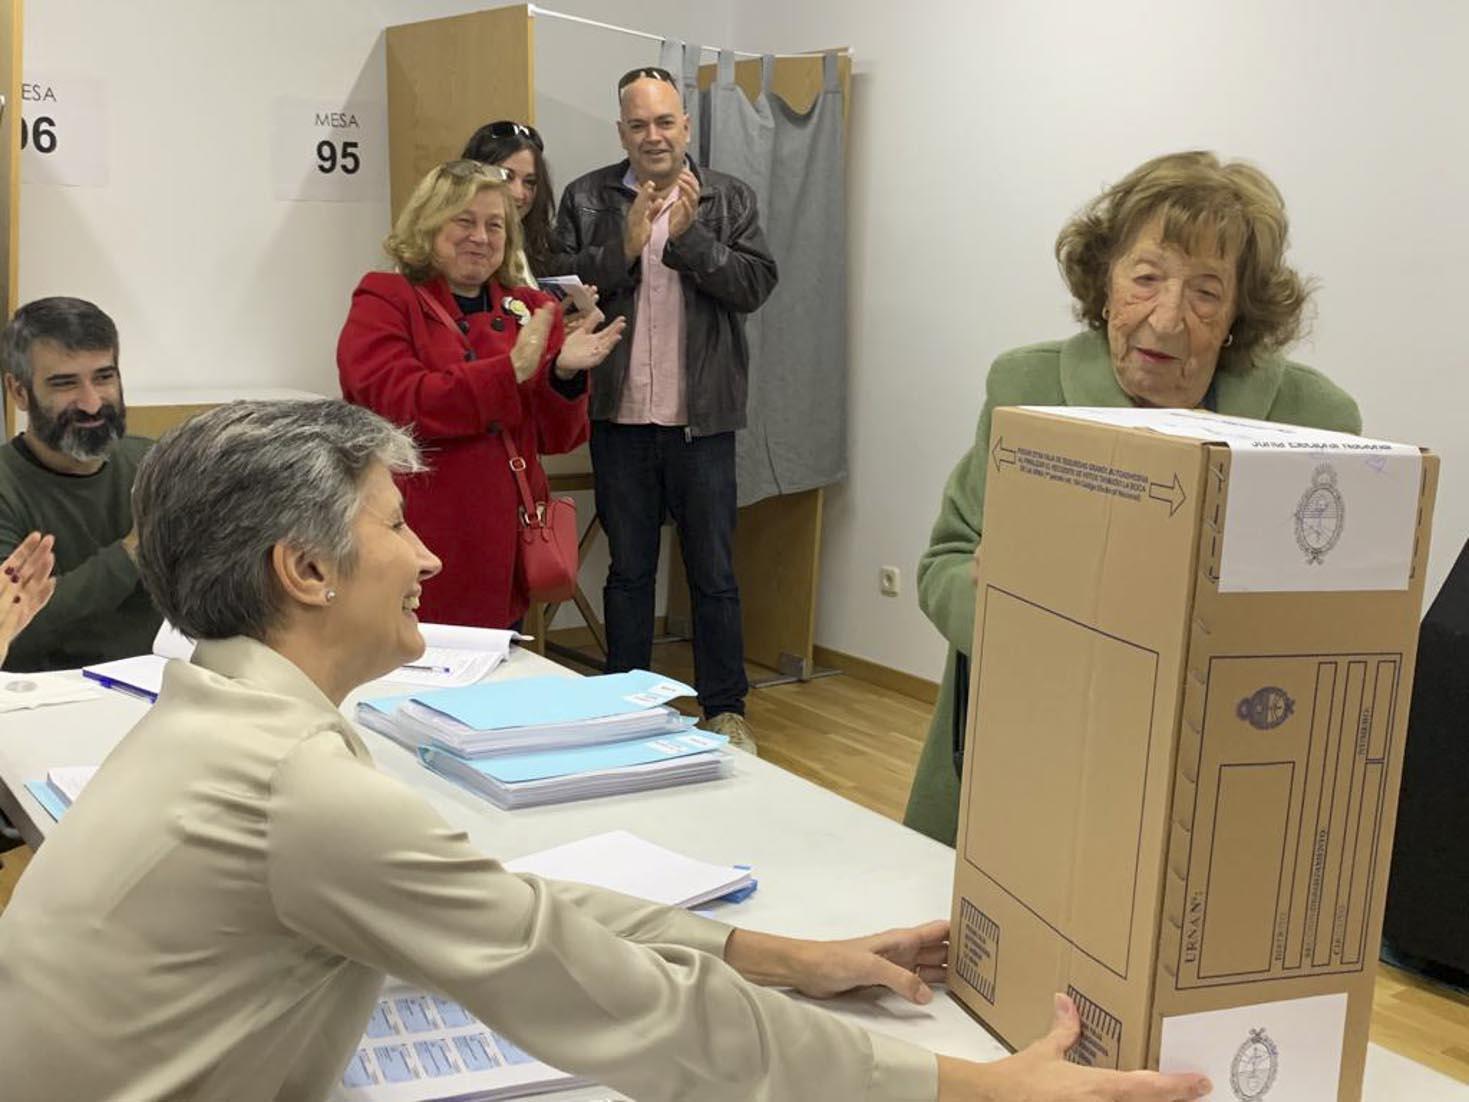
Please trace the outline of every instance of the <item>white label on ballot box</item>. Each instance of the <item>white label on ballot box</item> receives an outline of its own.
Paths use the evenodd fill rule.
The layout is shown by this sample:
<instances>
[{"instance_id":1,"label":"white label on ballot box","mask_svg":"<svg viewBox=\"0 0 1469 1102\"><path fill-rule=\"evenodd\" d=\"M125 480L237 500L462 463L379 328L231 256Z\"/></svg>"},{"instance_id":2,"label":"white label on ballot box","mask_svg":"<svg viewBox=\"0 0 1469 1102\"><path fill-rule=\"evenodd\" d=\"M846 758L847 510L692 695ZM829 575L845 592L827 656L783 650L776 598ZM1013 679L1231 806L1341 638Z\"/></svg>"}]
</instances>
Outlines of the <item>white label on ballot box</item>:
<instances>
[{"instance_id":1,"label":"white label on ballot box","mask_svg":"<svg viewBox=\"0 0 1469 1102\"><path fill-rule=\"evenodd\" d=\"M27 74L21 85L21 135L23 180L28 183L70 186L104 186L108 183L106 115L101 83L93 78L70 76L58 79Z\"/></svg>"},{"instance_id":2,"label":"white label on ballot box","mask_svg":"<svg viewBox=\"0 0 1469 1102\"><path fill-rule=\"evenodd\" d=\"M345 202L362 201L384 201L388 198L386 105L381 101L359 100L345 102L279 97L274 101L272 116L272 166L275 196L281 200Z\"/></svg>"},{"instance_id":3,"label":"white label on ballot box","mask_svg":"<svg viewBox=\"0 0 1469 1102\"><path fill-rule=\"evenodd\" d=\"M1348 997L1339 993L1163 1018L1159 1070L1166 1073L1193 1072L1207 1074L1214 1086L1213 1098L1260 1102L1336 1102Z\"/></svg>"},{"instance_id":4,"label":"white label on ballot box","mask_svg":"<svg viewBox=\"0 0 1469 1102\"><path fill-rule=\"evenodd\" d=\"M1416 447L1325 430L1225 416L1196 410L1084 407L1024 407L1049 414L1228 445L1232 451L1219 582L1220 592L1406 590L1411 572L1422 465L1421 453Z\"/></svg>"}]
</instances>

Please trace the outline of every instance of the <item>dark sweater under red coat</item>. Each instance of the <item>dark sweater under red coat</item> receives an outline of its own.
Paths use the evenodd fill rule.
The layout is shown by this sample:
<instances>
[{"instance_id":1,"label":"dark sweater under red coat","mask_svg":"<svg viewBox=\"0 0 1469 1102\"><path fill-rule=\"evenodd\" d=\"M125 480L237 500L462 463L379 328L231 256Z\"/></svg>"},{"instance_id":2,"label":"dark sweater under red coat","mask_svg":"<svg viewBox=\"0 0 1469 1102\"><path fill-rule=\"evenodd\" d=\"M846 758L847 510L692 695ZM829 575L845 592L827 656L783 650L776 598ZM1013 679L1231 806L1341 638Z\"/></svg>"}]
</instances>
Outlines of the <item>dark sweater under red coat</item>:
<instances>
[{"instance_id":1,"label":"dark sweater under red coat","mask_svg":"<svg viewBox=\"0 0 1469 1102\"><path fill-rule=\"evenodd\" d=\"M468 361L461 333L448 328L421 302L413 285L400 274L376 272L366 275L355 290L336 353L343 397L411 430L422 447L430 472L403 481L407 521L443 563L443 572L425 584L419 615L425 621L505 628L522 617L529 602L514 580L519 498L502 442L492 430L497 426L512 434L538 498L546 493L546 480L537 455L567 452L582 444L589 432L585 391L574 400L562 396L550 384L551 363L563 343L563 324L557 319L537 374L518 384L508 355L521 328L516 317L501 304L509 295L533 310L553 301L538 289L489 287L491 311L465 316L442 279L423 285L455 321L467 320L469 341L476 358Z\"/></svg>"}]
</instances>

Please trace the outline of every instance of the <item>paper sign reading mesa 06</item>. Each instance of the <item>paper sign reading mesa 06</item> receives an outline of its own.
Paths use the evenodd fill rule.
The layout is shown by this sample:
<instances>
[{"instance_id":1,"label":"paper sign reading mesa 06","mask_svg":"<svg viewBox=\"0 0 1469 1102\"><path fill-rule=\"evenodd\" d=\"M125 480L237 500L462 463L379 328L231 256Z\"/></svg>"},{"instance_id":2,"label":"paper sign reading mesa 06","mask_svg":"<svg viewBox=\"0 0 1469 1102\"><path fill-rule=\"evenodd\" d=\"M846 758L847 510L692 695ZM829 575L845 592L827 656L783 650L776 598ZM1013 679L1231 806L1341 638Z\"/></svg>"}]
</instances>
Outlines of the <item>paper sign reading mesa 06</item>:
<instances>
[{"instance_id":1,"label":"paper sign reading mesa 06","mask_svg":"<svg viewBox=\"0 0 1469 1102\"><path fill-rule=\"evenodd\" d=\"M21 85L21 127L22 167L24 182L69 186L105 186L108 182L106 126L101 86L94 78L66 77L58 80L28 75Z\"/></svg>"},{"instance_id":2,"label":"paper sign reading mesa 06","mask_svg":"<svg viewBox=\"0 0 1469 1102\"><path fill-rule=\"evenodd\" d=\"M379 101L334 102L282 97L275 99L273 114L272 157L275 197L280 200L346 202L387 200L387 133L385 104Z\"/></svg>"}]
</instances>

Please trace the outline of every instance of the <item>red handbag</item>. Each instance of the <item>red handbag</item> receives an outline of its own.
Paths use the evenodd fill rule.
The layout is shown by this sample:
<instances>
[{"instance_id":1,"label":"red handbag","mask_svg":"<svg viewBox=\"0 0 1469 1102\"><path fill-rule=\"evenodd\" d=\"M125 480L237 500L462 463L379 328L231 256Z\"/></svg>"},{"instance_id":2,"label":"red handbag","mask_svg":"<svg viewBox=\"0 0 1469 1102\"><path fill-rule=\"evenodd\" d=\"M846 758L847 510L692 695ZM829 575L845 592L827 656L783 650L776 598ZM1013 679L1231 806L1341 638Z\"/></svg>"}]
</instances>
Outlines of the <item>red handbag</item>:
<instances>
[{"instance_id":1,"label":"red handbag","mask_svg":"<svg viewBox=\"0 0 1469 1102\"><path fill-rule=\"evenodd\" d=\"M579 563L576 509L574 502L569 496L536 501L526 474L526 463L516 450L509 434L502 430L498 434L505 448L521 499L519 510L519 545L516 563L517 580L533 602L560 602L572 597L576 587Z\"/></svg>"},{"instance_id":2,"label":"red handbag","mask_svg":"<svg viewBox=\"0 0 1469 1102\"><path fill-rule=\"evenodd\" d=\"M572 597L576 587L579 565L577 521L574 501L569 497L537 499L530 486L525 459L518 453L509 433L496 426L494 431L501 441L507 454L508 465L516 484L521 501L518 511L518 535L515 577L532 602L560 602ZM416 290L424 305L448 328L457 334L468 351L474 351L467 336L439 302L421 287Z\"/></svg>"}]
</instances>

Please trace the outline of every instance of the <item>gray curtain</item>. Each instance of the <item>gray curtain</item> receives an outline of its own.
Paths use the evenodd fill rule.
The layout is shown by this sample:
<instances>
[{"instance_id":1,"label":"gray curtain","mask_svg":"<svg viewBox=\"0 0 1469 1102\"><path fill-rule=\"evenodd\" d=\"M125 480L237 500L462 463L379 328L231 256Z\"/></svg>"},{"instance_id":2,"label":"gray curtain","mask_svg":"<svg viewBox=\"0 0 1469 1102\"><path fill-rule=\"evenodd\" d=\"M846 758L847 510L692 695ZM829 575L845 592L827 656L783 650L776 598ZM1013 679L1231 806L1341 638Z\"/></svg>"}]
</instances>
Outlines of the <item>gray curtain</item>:
<instances>
[{"instance_id":1,"label":"gray curtain","mask_svg":"<svg viewBox=\"0 0 1469 1102\"><path fill-rule=\"evenodd\" d=\"M701 144L704 140L701 130L701 111L699 85L699 68L702 55L701 49L697 44L691 45L675 39L664 39L661 44L659 65L670 72L679 80L685 109L690 118L691 131L688 153L698 164L707 164Z\"/></svg>"},{"instance_id":2,"label":"gray curtain","mask_svg":"<svg viewBox=\"0 0 1469 1102\"><path fill-rule=\"evenodd\" d=\"M777 494L794 493L840 481L846 477L846 386L847 368L844 107L836 53L823 57L824 86L810 110L802 115L769 90L774 58L763 58L762 93L753 104L734 82L734 54L725 50L719 57L717 80L706 95L706 164L742 179L755 190L766 235L781 274L775 293L747 323L751 353L748 424L737 440L738 500L743 506Z\"/></svg>"}]
</instances>

